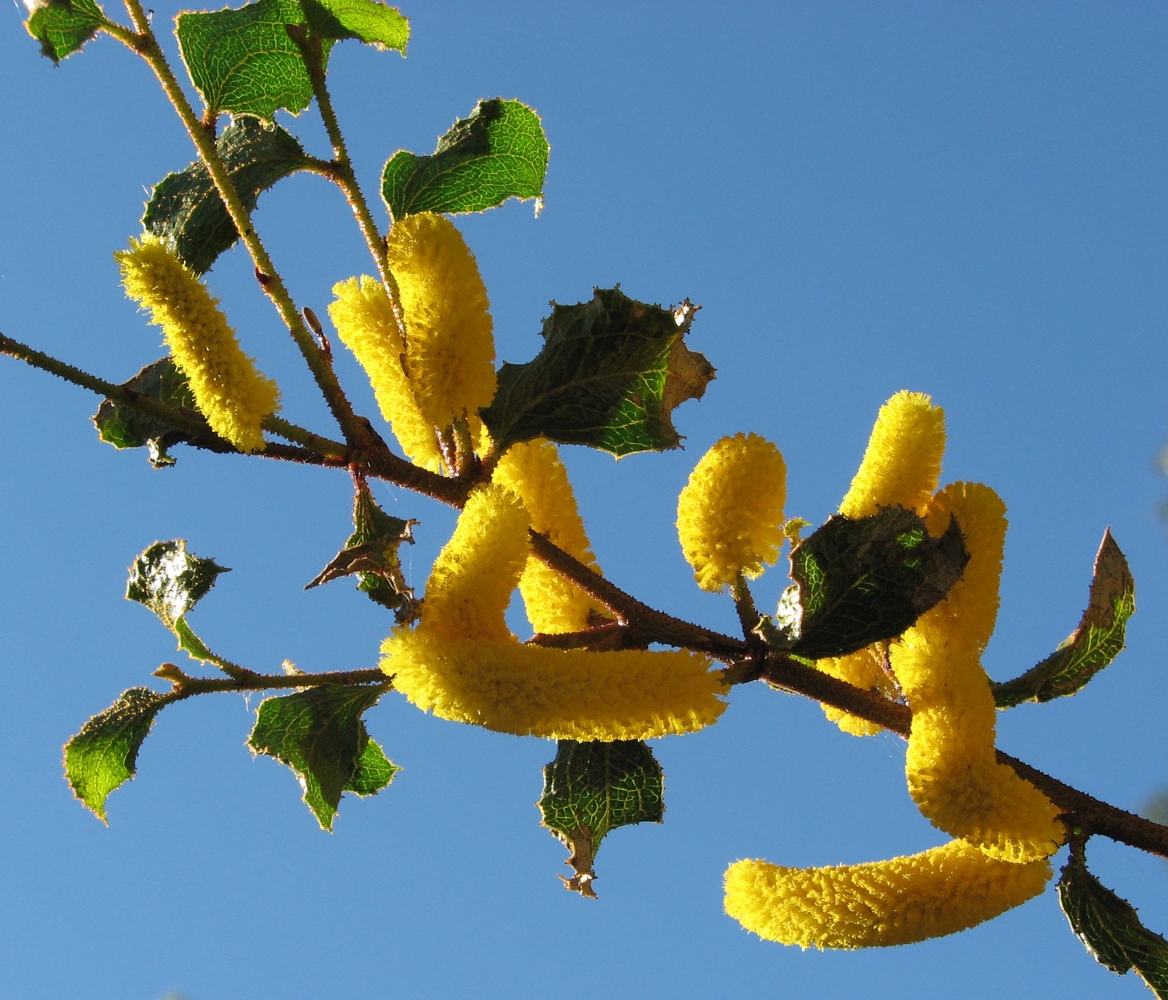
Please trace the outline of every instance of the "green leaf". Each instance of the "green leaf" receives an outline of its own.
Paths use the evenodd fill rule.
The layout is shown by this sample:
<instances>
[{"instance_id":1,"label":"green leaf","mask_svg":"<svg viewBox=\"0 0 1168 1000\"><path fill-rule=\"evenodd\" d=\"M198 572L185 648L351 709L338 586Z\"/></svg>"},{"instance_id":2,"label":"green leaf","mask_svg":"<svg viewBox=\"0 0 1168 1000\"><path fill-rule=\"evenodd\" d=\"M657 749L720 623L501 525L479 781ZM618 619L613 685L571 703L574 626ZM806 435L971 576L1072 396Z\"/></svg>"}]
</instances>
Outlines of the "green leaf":
<instances>
[{"instance_id":1,"label":"green leaf","mask_svg":"<svg viewBox=\"0 0 1168 1000\"><path fill-rule=\"evenodd\" d=\"M304 790L304 799L323 829L330 831L343 791L351 791L361 795L372 795L388 784L399 769L387 760L380 748L368 735L360 714L376 703L385 689L384 685L351 687L324 684L287 696L268 698L259 705L256 723L248 743L254 753L272 756L294 770Z\"/></svg>"},{"instance_id":2,"label":"green leaf","mask_svg":"<svg viewBox=\"0 0 1168 1000\"><path fill-rule=\"evenodd\" d=\"M55 64L84 46L107 22L103 9L91 0L54 0L37 4L26 22L26 29L40 44L43 55L53 60Z\"/></svg>"},{"instance_id":3,"label":"green leaf","mask_svg":"<svg viewBox=\"0 0 1168 1000\"><path fill-rule=\"evenodd\" d=\"M369 0L303 0L311 31L319 37L333 40L356 39L382 50L396 50L405 55L410 35L409 21L395 8Z\"/></svg>"},{"instance_id":4,"label":"green leaf","mask_svg":"<svg viewBox=\"0 0 1168 1000\"><path fill-rule=\"evenodd\" d=\"M119 449L147 447L151 464L157 469L174 465L176 460L167 453L169 448L188 439L183 432L175 430L168 425L106 399L92 418L101 439ZM165 357L143 368L133 378L122 384L125 388L171 406L198 409L186 378L177 368L170 357Z\"/></svg>"},{"instance_id":5,"label":"green leaf","mask_svg":"<svg viewBox=\"0 0 1168 1000\"><path fill-rule=\"evenodd\" d=\"M1017 678L1000 684L991 684L998 707L1004 708L1028 701L1045 702L1057 697L1072 695L1088 683L1095 674L1110 664L1124 647L1127 621L1135 611L1135 584L1126 559L1107 529L1096 557L1088 605L1076 630L1047 658Z\"/></svg>"},{"instance_id":6,"label":"green leaf","mask_svg":"<svg viewBox=\"0 0 1168 1000\"><path fill-rule=\"evenodd\" d=\"M142 220L145 230L170 241L180 259L198 275L208 271L218 256L232 246L238 238L238 232L206 168L199 159L180 172L169 174L153 190ZM219 136L216 144L248 214L256 209L259 195L283 178L308 167L311 162L297 139L281 127L264 123L254 116L245 115L237 118Z\"/></svg>"},{"instance_id":7,"label":"green leaf","mask_svg":"<svg viewBox=\"0 0 1168 1000\"><path fill-rule=\"evenodd\" d=\"M280 107L296 115L307 107L313 96L312 85L299 48L288 32L287 25L304 25L305 15L297 0L259 0L234 10L227 8L212 12L185 12L176 17L176 33L183 58L193 82L202 97L210 117L225 111L270 119ZM323 58L327 59L329 42L325 42Z\"/></svg>"},{"instance_id":8,"label":"green leaf","mask_svg":"<svg viewBox=\"0 0 1168 1000\"><path fill-rule=\"evenodd\" d=\"M413 544L412 526L418 522L398 518L385 514L376 503L367 484L363 480L356 487L353 517L354 531L336 557L306 586L306 590L355 573L360 577L357 587L376 603L393 610L398 624L411 623L419 614L419 603L406 583L400 562L399 548L403 540Z\"/></svg>"},{"instance_id":9,"label":"green leaf","mask_svg":"<svg viewBox=\"0 0 1168 1000\"><path fill-rule=\"evenodd\" d=\"M213 586L218 575L229 570L216 564L212 559L204 559L187 552L185 540L178 539L154 543L137 558L130 569L126 597L147 606L173 631L177 624Z\"/></svg>"},{"instance_id":10,"label":"green leaf","mask_svg":"<svg viewBox=\"0 0 1168 1000\"><path fill-rule=\"evenodd\" d=\"M309 48L318 54L321 74L325 73L331 48L335 41L351 38L404 53L409 36L408 21L393 8L368 0L260 0L237 9L182 13L176 19L176 32L184 61L210 115L226 112L270 119L278 108L298 115L313 99L313 86L301 49L288 28L302 30Z\"/></svg>"},{"instance_id":11,"label":"green leaf","mask_svg":"<svg viewBox=\"0 0 1168 1000\"><path fill-rule=\"evenodd\" d=\"M195 659L205 662L218 662L218 658L194 632L184 618L178 618L173 624L173 629L179 641L179 648L184 650Z\"/></svg>"},{"instance_id":12,"label":"green leaf","mask_svg":"<svg viewBox=\"0 0 1168 1000\"><path fill-rule=\"evenodd\" d=\"M778 616L792 634L791 653L813 659L845 655L879 640L895 638L914 623L918 616L941 601L960 577L969 558L957 520L953 518L941 538L931 538L918 514L900 507L886 507L874 516L855 520L836 515L792 549L791 558L795 590L783 596Z\"/></svg>"},{"instance_id":13,"label":"green leaf","mask_svg":"<svg viewBox=\"0 0 1168 1000\"><path fill-rule=\"evenodd\" d=\"M110 708L91 718L64 746L64 764L66 777L75 795L104 822L108 822L104 804L110 792L134 777L138 752L165 700L164 696L143 687L125 690Z\"/></svg>"},{"instance_id":14,"label":"green leaf","mask_svg":"<svg viewBox=\"0 0 1168 1000\"><path fill-rule=\"evenodd\" d=\"M419 156L404 150L397 151L385 165L382 181L382 195L395 221L418 212L453 213L479 212L499 205L512 196L522 200L541 198L550 150L537 113L519 101L498 99L481 100L467 119L458 120L439 141L433 156Z\"/></svg>"},{"instance_id":15,"label":"green leaf","mask_svg":"<svg viewBox=\"0 0 1168 1000\"><path fill-rule=\"evenodd\" d=\"M544 346L534 360L522 365L504 364L499 372L496 399L481 413L499 452L516 443L543 436L561 443L591 445L620 457L635 452L677 447L681 439L671 422L672 409L688 398L700 398L715 371L703 355L689 350L683 342L696 308L687 301L673 311L631 300L618 289L596 289L592 301L570 306L556 305L543 325Z\"/></svg>"},{"instance_id":16,"label":"green leaf","mask_svg":"<svg viewBox=\"0 0 1168 1000\"><path fill-rule=\"evenodd\" d=\"M601 841L608 832L619 827L644 822L662 822L664 813L663 774L649 747L642 741L584 742L559 740L555 759L543 769L544 783L543 793L538 803L543 824L572 851L567 863L576 871L572 878L561 877L568 888L591 898L597 898L591 883L595 878L594 859Z\"/></svg>"},{"instance_id":17,"label":"green leaf","mask_svg":"<svg viewBox=\"0 0 1168 1000\"><path fill-rule=\"evenodd\" d=\"M1110 970L1121 975L1134 968L1157 997L1168 1000L1168 940L1142 926L1134 907L1100 883L1088 870L1081 850L1072 850L1071 858L1063 869L1057 887L1061 906L1073 930L1094 958Z\"/></svg>"}]
</instances>

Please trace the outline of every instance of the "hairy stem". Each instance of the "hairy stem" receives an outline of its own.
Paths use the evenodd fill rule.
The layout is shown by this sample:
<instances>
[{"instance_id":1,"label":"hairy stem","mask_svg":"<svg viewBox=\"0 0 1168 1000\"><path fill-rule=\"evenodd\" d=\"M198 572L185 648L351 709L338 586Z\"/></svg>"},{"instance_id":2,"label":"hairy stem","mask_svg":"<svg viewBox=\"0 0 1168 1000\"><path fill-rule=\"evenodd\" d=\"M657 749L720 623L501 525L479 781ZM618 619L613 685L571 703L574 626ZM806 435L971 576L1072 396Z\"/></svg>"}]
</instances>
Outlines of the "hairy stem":
<instances>
[{"instance_id":1,"label":"hairy stem","mask_svg":"<svg viewBox=\"0 0 1168 1000\"><path fill-rule=\"evenodd\" d=\"M287 27L288 33L302 53L322 120L325 126L334 154L330 176L342 191L353 212L374 262L381 282L389 298L393 316L403 343L408 339L399 303L399 289L388 264L386 245L358 182L327 86L320 41L310 35L304 26L291 25Z\"/></svg>"},{"instance_id":2,"label":"hairy stem","mask_svg":"<svg viewBox=\"0 0 1168 1000\"><path fill-rule=\"evenodd\" d=\"M392 681L379 669L368 669L338 672L266 675L244 670L238 677L220 678L198 678L189 676L174 664L166 663L155 671L155 675L171 681L173 689L165 697L166 702L174 702L198 695L210 693L242 691L259 691L277 689L298 689L326 685L339 685L346 686L374 684L390 687Z\"/></svg>"},{"instance_id":3,"label":"hairy stem","mask_svg":"<svg viewBox=\"0 0 1168 1000\"><path fill-rule=\"evenodd\" d=\"M217 150L213 131L198 118L171 69L139 0L124 0L137 34L122 39L149 64L183 123L213 181L254 264L260 285L276 307L297 345L350 446L363 447L368 443L364 431L325 356L313 338L251 222L227 169Z\"/></svg>"}]
</instances>

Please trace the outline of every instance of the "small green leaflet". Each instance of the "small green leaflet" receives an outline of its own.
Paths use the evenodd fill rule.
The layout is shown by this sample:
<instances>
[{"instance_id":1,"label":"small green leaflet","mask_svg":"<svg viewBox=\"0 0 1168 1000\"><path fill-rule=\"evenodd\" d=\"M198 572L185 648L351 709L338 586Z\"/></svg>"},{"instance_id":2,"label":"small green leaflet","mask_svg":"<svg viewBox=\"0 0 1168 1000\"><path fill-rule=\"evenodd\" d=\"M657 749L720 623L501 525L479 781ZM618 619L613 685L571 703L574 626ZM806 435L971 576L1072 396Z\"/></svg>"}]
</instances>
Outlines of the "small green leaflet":
<instances>
[{"instance_id":1,"label":"small green leaflet","mask_svg":"<svg viewBox=\"0 0 1168 1000\"><path fill-rule=\"evenodd\" d=\"M153 543L138 557L130 568L126 594L127 599L139 602L154 612L168 628L173 628L213 586L219 573L231 571L218 565L211 559L202 559L186 551L186 540L178 539Z\"/></svg>"},{"instance_id":2,"label":"small green leaflet","mask_svg":"<svg viewBox=\"0 0 1168 1000\"><path fill-rule=\"evenodd\" d=\"M287 29L305 26L310 49L318 51L322 75L326 69L331 45L339 39L356 38L382 48L395 48L404 53L409 34L408 21L393 8L368 0L260 0L240 8L180 14L176 20L176 33L189 74L212 117L224 112L271 118L279 107L299 115L314 97L311 79L301 49Z\"/></svg>"},{"instance_id":3,"label":"small green leaflet","mask_svg":"<svg viewBox=\"0 0 1168 1000\"><path fill-rule=\"evenodd\" d=\"M1076 851L1073 846L1071 857L1063 869L1057 886L1060 903L1072 929L1095 959L1110 970L1121 975L1134 968L1154 994L1162 1000L1168 1000L1168 940L1142 926L1134 907L1100 883L1087 869L1081 848Z\"/></svg>"},{"instance_id":4,"label":"small green leaflet","mask_svg":"<svg viewBox=\"0 0 1168 1000\"><path fill-rule=\"evenodd\" d=\"M167 453L170 447L187 439L185 434L134 410L106 399L92 418L101 439L119 449L147 447L150 462L156 469L175 465L175 459ZM196 409L196 405L186 377L176 368L171 358L167 357L144 367L133 378L122 384L125 388L144 395L170 406Z\"/></svg>"},{"instance_id":5,"label":"small green leaflet","mask_svg":"<svg viewBox=\"0 0 1168 1000\"><path fill-rule=\"evenodd\" d=\"M677 447L681 439L672 424L671 411L686 399L700 398L715 372L704 356L688 349L683 342L696 308L687 301L673 311L629 299L618 289L596 289L592 301L570 306L555 305L543 325L544 346L538 355L525 365L504 364L499 372L497 396L481 414L500 453L512 444L543 436L564 444L583 444L608 451L618 458L636 452Z\"/></svg>"},{"instance_id":6,"label":"small green leaflet","mask_svg":"<svg viewBox=\"0 0 1168 1000\"><path fill-rule=\"evenodd\" d=\"M376 503L367 484L362 480L356 486L353 517L354 531L341 551L304 589L309 589L355 573L360 577L357 588L375 602L395 612L396 621L400 624L412 622L418 615L419 603L406 583L402 570L398 550L403 541L413 543L411 528L417 522L393 517L384 513Z\"/></svg>"},{"instance_id":7,"label":"small green leaflet","mask_svg":"<svg viewBox=\"0 0 1168 1000\"><path fill-rule=\"evenodd\" d=\"M418 212L453 213L479 212L499 205L512 196L522 200L541 198L550 149L537 112L518 101L498 98L480 101L467 119L457 121L439 141L434 155L422 156L400 149L385 164L382 181L382 195L395 221Z\"/></svg>"},{"instance_id":8,"label":"small green leaflet","mask_svg":"<svg viewBox=\"0 0 1168 1000\"><path fill-rule=\"evenodd\" d=\"M41 45L42 54L57 63L72 53L77 51L97 33L106 22L103 9L91 0L51 0L36 5L26 23L26 29Z\"/></svg>"},{"instance_id":9,"label":"small green leaflet","mask_svg":"<svg viewBox=\"0 0 1168 1000\"><path fill-rule=\"evenodd\" d=\"M794 639L788 651L812 659L845 655L877 641L894 638L911 626L922 613L940 602L960 577L969 558L959 526L954 518L941 538L931 538L918 514L900 507L887 507L870 517L855 520L835 515L795 547L791 554L793 587L781 600L779 617Z\"/></svg>"},{"instance_id":10,"label":"small green leaflet","mask_svg":"<svg viewBox=\"0 0 1168 1000\"><path fill-rule=\"evenodd\" d=\"M164 696L142 687L125 690L111 707L91 718L64 746L64 763L66 778L76 796L103 822L107 822L105 802L109 794L135 775L137 753L150 730L156 715L166 701Z\"/></svg>"},{"instance_id":11,"label":"small green leaflet","mask_svg":"<svg viewBox=\"0 0 1168 1000\"><path fill-rule=\"evenodd\" d=\"M1075 694L1098 672L1110 664L1124 647L1127 621L1135 611L1135 584L1126 559L1107 529L1096 557L1088 605L1076 630L1047 658L1020 676L1010 681L991 685L998 708L1007 708L1026 701L1045 702L1057 697Z\"/></svg>"},{"instance_id":12,"label":"small green leaflet","mask_svg":"<svg viewBox=\"0 0 1168 1000\"><path fill-rule=\"evenodd\" d=\"M209 270L218 256L232 246L238 238L238 232L206 168L199 159L180 172L168 174L153 190L142 220L146 231L170 241L178 257L198 275ZM283 178L308 167L311 162L297 139L281 127L265 123L253 116L242 115L223 130L216 144L248 214L256 209L259 195Z\"/></svg>"},{"instance_id":13,"label":"small green leaflet","mask_svg":"<svg viewBox=\"0 0 1168 1000\"><path fill-rule=\"evenodd\" d=\"M601 841L608 832L619 827L644 822L662 822L664 813L663 774L649 747L642 741L586 742L559 740L555 759L543 769L544 787L538 806L542 815L542 823L572 851L567 863L576 871L570 879L560 876L567 888L590 898L597 898L591 883L595 878L594 859Z\"/></svg>"},{"instance_id":14,"label":"small green leaflet","mask_svg":"<svg viewBox=\"0 0 1168 1000\"><path fill-rule=\"evenodd\" d=\"M389 784L399 769L386 758L379 745L368 736L361 714L376 703L386 689L386 685L354 686L324 685L286 696L268 698L259 705L256 723L247 743L254 753L272 756L292 769L304 788L304 799L323 829L330 832L343 791L350 791L362 796L375 794Z\"/></svg>"}]
</instances>

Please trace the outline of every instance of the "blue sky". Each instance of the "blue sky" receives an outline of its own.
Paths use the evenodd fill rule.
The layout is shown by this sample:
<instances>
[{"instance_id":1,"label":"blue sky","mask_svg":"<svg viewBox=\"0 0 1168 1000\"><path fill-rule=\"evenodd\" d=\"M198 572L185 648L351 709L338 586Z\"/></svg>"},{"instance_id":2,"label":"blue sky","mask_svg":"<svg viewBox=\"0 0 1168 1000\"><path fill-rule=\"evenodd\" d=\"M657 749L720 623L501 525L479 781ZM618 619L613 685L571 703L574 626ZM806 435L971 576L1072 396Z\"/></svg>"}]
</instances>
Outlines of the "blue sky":
<instances>
[{"instance_id":1,"label":"blue sky","mask_svg":"<svg viewBox=\"0 0 1168 1000\"><path fill-rule=\"evenodd\" d=\"M788 512L819 523L845 493L880 402L902 387L931 393L947 412L950 441L943 478L989 482L1011 508L1001 615L985 664L1001 680L1042 659L1078 622L1098 541L1108 524L1130 560L1139 590L1126 653L1077 697L1002 715L998 745L1092 794L1137 811L1168 779L1163 648L1168 618L1168 546L1157 510L1168 488L1155 463L1168 431L1165 159L1168 122L1168 10L1157 4L617 4L429 3L402 9L414 26L408 59L344 43L329 75L361 179L373 193L382 163L398 147L422 153L481 97L518 97L538 109L553 147L542 216L517 203L459 221L488 282L500 360L528 361L549 299L571 304L614 282L643 301L702 303L690 340L719 370L705 398L677 412L686 450L621 460L575 448L565 452L600 563L615 582L659 608L731 632L731 603L695 588L672 527L677 494L701 453L720 436L750 429L778 443L790 466ZM436 721L391 693L369 716L370 730L404 771L378 798L343 801L333 836L318 831L288 770L243 748L257 698L201 698L166 710L141 754L139 778L111 796L109 830L74 802L60 776L60 745L85 719L175 655L171 636L123 594L125 566L153 540L176 537L233 569L191 619L202 635L234 660L269 671L287 657L309 671L372 666L389 618L344 583L301 591L348 534L349 487L343 474L185 451L167 472L96 441L91 395L0 358L0 650L0 810L0 994L24 998L251 1000L318 998L801 996L1116 998L1141 996L1143 985L1099 968L1070 934L1052 892L969 933L916 946L851 954L806 953L753 939L721 912L721 872L741 856L800 866L873 860L942 843L905 794L901 740L843 736L811 701L740 687L717 727L655 745L667 775L665 823L616 831L598 854L598 902L560 889L563 849L538 823L539 774L555 747ZM107 38L53 69L10 6L0 36L0 330L116 382L159 356L159 338L121 293L111 255L136 232L147 189L194 154L147 68ZM262 196L256 222L298 300L323 314L334 282L370 268L340 194L303 175ZM222 257L209 278L250 351L281 384L288 418L333 434L323 405L239 249ZM1168 863L1098 839L1088 849L1093 869L1168 933ZM405 567L417 587L455 521L451 510L381 485L386 510L422 521ZM361 371L345 356L339 371L363 412L376 412ZM283 122L324 155L323 132L310 112ZM755 589L769 607L785 581L775 570ZM179 9L155 5L159 28Z\"/></svg>"}]
</instances>

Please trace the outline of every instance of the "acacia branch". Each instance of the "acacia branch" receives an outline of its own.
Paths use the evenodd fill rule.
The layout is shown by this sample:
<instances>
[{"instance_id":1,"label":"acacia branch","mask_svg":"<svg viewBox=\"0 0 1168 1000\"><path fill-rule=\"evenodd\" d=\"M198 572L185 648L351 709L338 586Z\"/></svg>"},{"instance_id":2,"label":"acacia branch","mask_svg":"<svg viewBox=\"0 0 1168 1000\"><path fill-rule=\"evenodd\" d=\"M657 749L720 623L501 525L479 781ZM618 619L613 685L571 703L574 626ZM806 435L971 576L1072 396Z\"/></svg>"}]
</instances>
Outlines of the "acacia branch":
<instances>
[{"instance_id":1,"label":"acacia branch","mask_svg":"<svg viewBox=\"0 0 1168 1000\"><path fill-rule=\"evenodd\" d=\"M164 663L154 675L172 682L172 689L164 698L164 703L171 703L202 694L212 693L282 689L299 689L329 685L351 686L364 685L383 685L388 689L393 681L377 668L348 671L267 675L242 669L238 676L226 678L198 678L185 674L176 664Z\"/></svg>"}]
</instances>

